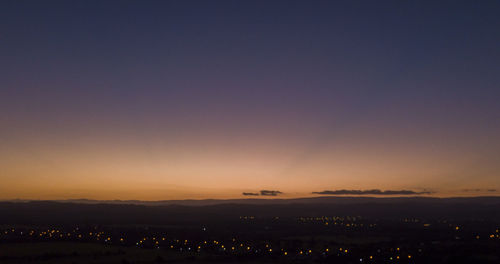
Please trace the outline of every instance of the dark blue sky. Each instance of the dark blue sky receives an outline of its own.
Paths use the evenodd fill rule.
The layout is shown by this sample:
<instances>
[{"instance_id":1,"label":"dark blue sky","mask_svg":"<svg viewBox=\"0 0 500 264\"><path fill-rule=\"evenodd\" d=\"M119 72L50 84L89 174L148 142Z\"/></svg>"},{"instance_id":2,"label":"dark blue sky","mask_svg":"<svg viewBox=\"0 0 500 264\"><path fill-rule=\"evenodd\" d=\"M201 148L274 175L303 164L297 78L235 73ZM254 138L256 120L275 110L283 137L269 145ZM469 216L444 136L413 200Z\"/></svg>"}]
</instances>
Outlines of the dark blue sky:
<instances>
[{"instance_id":1,"label":"dark blue sky","mask_svg":"<svg viewBox=\"0 0 500 264\"><path fill-rule=\"evenodd\" d=\"M1 156L10 156L12 160L0 177L15 183L49 179L64 183L79 179L80 184L92 189L94 179L84 180L87 174L74 172L98 163L90 157L105 150L107 155L124 155L110 164L142 160L141 167L128 168L157 184L179 184L187 189L211 187L203 182L206 177L234 178L236 183L222 188L231 189L270 187L300 192L319 191L313 188L386 188L434 188L446 184L458 189L465 185L489 186L498 177L500 144L500 1L81 1L0 1L0 132ZM109 181L120 179L133 184L139 176L125 175L110 165L108 170L87 173L107 175ZM15 168L15 163L67 164L28 169ZM186 168L200 160L211 160L195 171ZM240 164L233 170L225 169L228 163ZM303 185L311 176L317 184ZM164 162L177 169L163 168ZM338 165L339 157L348 157Z\"/></svg>"}]
</instances>

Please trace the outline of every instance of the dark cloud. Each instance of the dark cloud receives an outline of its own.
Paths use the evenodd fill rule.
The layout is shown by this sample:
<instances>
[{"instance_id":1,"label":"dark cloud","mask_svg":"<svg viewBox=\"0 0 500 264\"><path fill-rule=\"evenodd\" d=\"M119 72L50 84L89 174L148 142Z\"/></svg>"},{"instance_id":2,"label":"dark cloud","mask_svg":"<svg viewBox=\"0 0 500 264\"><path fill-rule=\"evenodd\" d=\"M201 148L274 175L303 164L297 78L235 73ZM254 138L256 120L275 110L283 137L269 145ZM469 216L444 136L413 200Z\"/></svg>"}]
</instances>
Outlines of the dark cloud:
<instances>
[{"instance_id":1,"label":"dark cloud","mask_svg":"<svg viewBox=\"0 0 500 264\"><path fill-rule=\"evenodd\" d=\"M464 189L461 191L466 192L495 192L498 190L494 189L483 189L478 188L474 189Z\"/></svg>"},{"instance_id":2,"label":"dark cloud","mask_svg":"<svg viewBox=\"0 0 500 264\"><path fill-rule=\"evenodd\" d=\"M244 192L243 191L242 195L247 196L260 196L258 195L265 196L276 196L282 194L282 192L275 190L262 190L258 192L260 193Z\"/></svg>"},{"instance_id":3,"label":"dark cloud","mask_svg":"<svg viewBox=\"0 0 500 264\"><path fill-rule=\"evenodd\" d=\"M260 194L258 193L254 193L246 192L241 193L245 196L257 196Z\"/></svg>"},{"instance_id":4,"label":"dark cloud","mask_svg":"<svg viewBox=\"0 0 500 264\"><path fill-rule=\"evenodd\" d=\"M276 196L280 194L282 194L282 192L274 190L261 190L260 193L260 195L265 196Z\"/></svg>"},{"instance_id":5,"label":"dark cloud","mask_svg":"<svg viewBox=\"0 0 500 264\"><path fill-rule=\"evenodd\" d=\"M427 191L417 192L409 190L388 190L382 191L378 189L366 190L347 190L341 189L343 190L327 190L320 192L313 192L313 194L330 195L415 195L426 194L430 194L433 192Z\"/></svg>"},{"instance_id":6,"label":"dark cloud","mask_svg":"<svg viewBox=\"0 0 500 264\"><path fill-rule=\"evenodd\" d=\"M466 192L479 192L482 190L480 189L464 189L461 191Z\"/></svg>"}]
</instances>

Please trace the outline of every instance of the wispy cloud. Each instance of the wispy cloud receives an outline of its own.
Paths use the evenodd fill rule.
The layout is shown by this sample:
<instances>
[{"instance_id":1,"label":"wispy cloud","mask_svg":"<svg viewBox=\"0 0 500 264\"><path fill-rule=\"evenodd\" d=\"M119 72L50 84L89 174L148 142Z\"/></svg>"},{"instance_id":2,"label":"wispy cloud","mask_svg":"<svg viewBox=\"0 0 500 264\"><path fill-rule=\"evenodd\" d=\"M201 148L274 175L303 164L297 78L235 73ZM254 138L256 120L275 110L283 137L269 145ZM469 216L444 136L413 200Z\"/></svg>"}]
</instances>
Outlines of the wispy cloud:
<instances>
[{"instance_id":1,"label":"wispy cloud","mask_svg":"<svg viewBox=\"0 0 500 264\"><path fill-rule=\"evenodd\" d=\"M245 196L257 196L260 194L258 193L245 192L241 193Z\"/></svg>"},{"instance_id":2,"label":"wispy cloud","mask_svg":"<svg viewBox=\"0 0 500 264\"><path fill-rule=\"evenodd\" d=\"M415 195L426 194L430 194L433 192L427 191L417 192L409 190L387 190L383 191L378 189L366 190L347 190L344 189L340 190L327 190L319 192L313 192L313 194L328 195Z\"/></svg>"}]
</instances>

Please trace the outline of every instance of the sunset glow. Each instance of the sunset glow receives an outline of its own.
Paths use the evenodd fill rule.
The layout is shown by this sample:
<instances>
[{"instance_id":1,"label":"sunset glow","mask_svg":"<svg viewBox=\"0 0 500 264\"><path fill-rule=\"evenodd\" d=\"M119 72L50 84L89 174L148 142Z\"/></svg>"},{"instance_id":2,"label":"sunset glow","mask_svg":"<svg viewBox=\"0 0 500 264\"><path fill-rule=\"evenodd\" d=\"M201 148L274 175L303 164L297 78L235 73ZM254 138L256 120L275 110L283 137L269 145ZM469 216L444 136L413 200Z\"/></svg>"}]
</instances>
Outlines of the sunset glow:
<instances>
[{"instance_id":1,"label":"sunset glow","mask_svg":"<svg viewBox=\"0 0 500 264\"><path fill-rule=\"evenodd\" d=\"M10 1L0 5L0 199L71 199L132 200L271 198L317 197L324 190L409 190L427 196L496 196L500 187L500 66L500 26L497 12L486 5L479 7L450 6L435 4L400 3L385 7L373 2L361 8L354 3L321 1L308 5L304 2L289 4L247 1L243 3L199 1L195 9L190 1L149 1L139 7L127 1L115 3L95 1L87 5L72 5L70 1L35 1L26 9L21 2ZM244 196L244 192L259 194L262 189L282 192L275 196Z\"/></svg>"}]
</instances>

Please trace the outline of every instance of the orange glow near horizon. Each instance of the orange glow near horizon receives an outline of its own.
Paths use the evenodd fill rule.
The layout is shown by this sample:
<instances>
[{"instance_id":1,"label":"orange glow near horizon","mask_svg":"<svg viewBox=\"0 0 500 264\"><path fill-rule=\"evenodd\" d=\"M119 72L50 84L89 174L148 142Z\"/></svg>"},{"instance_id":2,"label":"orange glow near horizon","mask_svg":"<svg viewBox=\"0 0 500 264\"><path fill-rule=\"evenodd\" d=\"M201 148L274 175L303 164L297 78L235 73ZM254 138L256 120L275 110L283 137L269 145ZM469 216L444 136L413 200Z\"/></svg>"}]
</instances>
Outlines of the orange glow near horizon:
<instances>
[{"instance_id":1,"label":"orange glow near horizon","mask_svg":"<svg viewBox=\"0 0 500 264\"><path fill-rule=\"evenodd\" d=\"M21 138L1 150L2 184L0 188L0 199L77 199L81 198L110 200L115 199L128 200L209 199L257 198L243 196L241 192L257 192L264 189L280 191L284 194L274 197L256 197L261 198L283 198L316 197L312 192L342 189L365 190L369 189L396 190L433 191L432 196L442 197L451 196L496 195L496 192L486 191L499 187L496 178L484 172L471 183L468 178L460 180L455 171L457 167L464 166L463 175L481 172L466 171L469 156L456 154L455 149L442 148L430 150L416 143L400 142L392 138L386 142L361 135L357 138L327 141L313 153L308 148L308 144L294 139L260 135L251 139L235 139L234 135L224 135L234 139L230 141L214 138L193 138L174 144L169 144L157 138L136 142L118 137L110 137L98 141L47 139L40 135L29 143Z\"/></svg>"}]
</instances>

